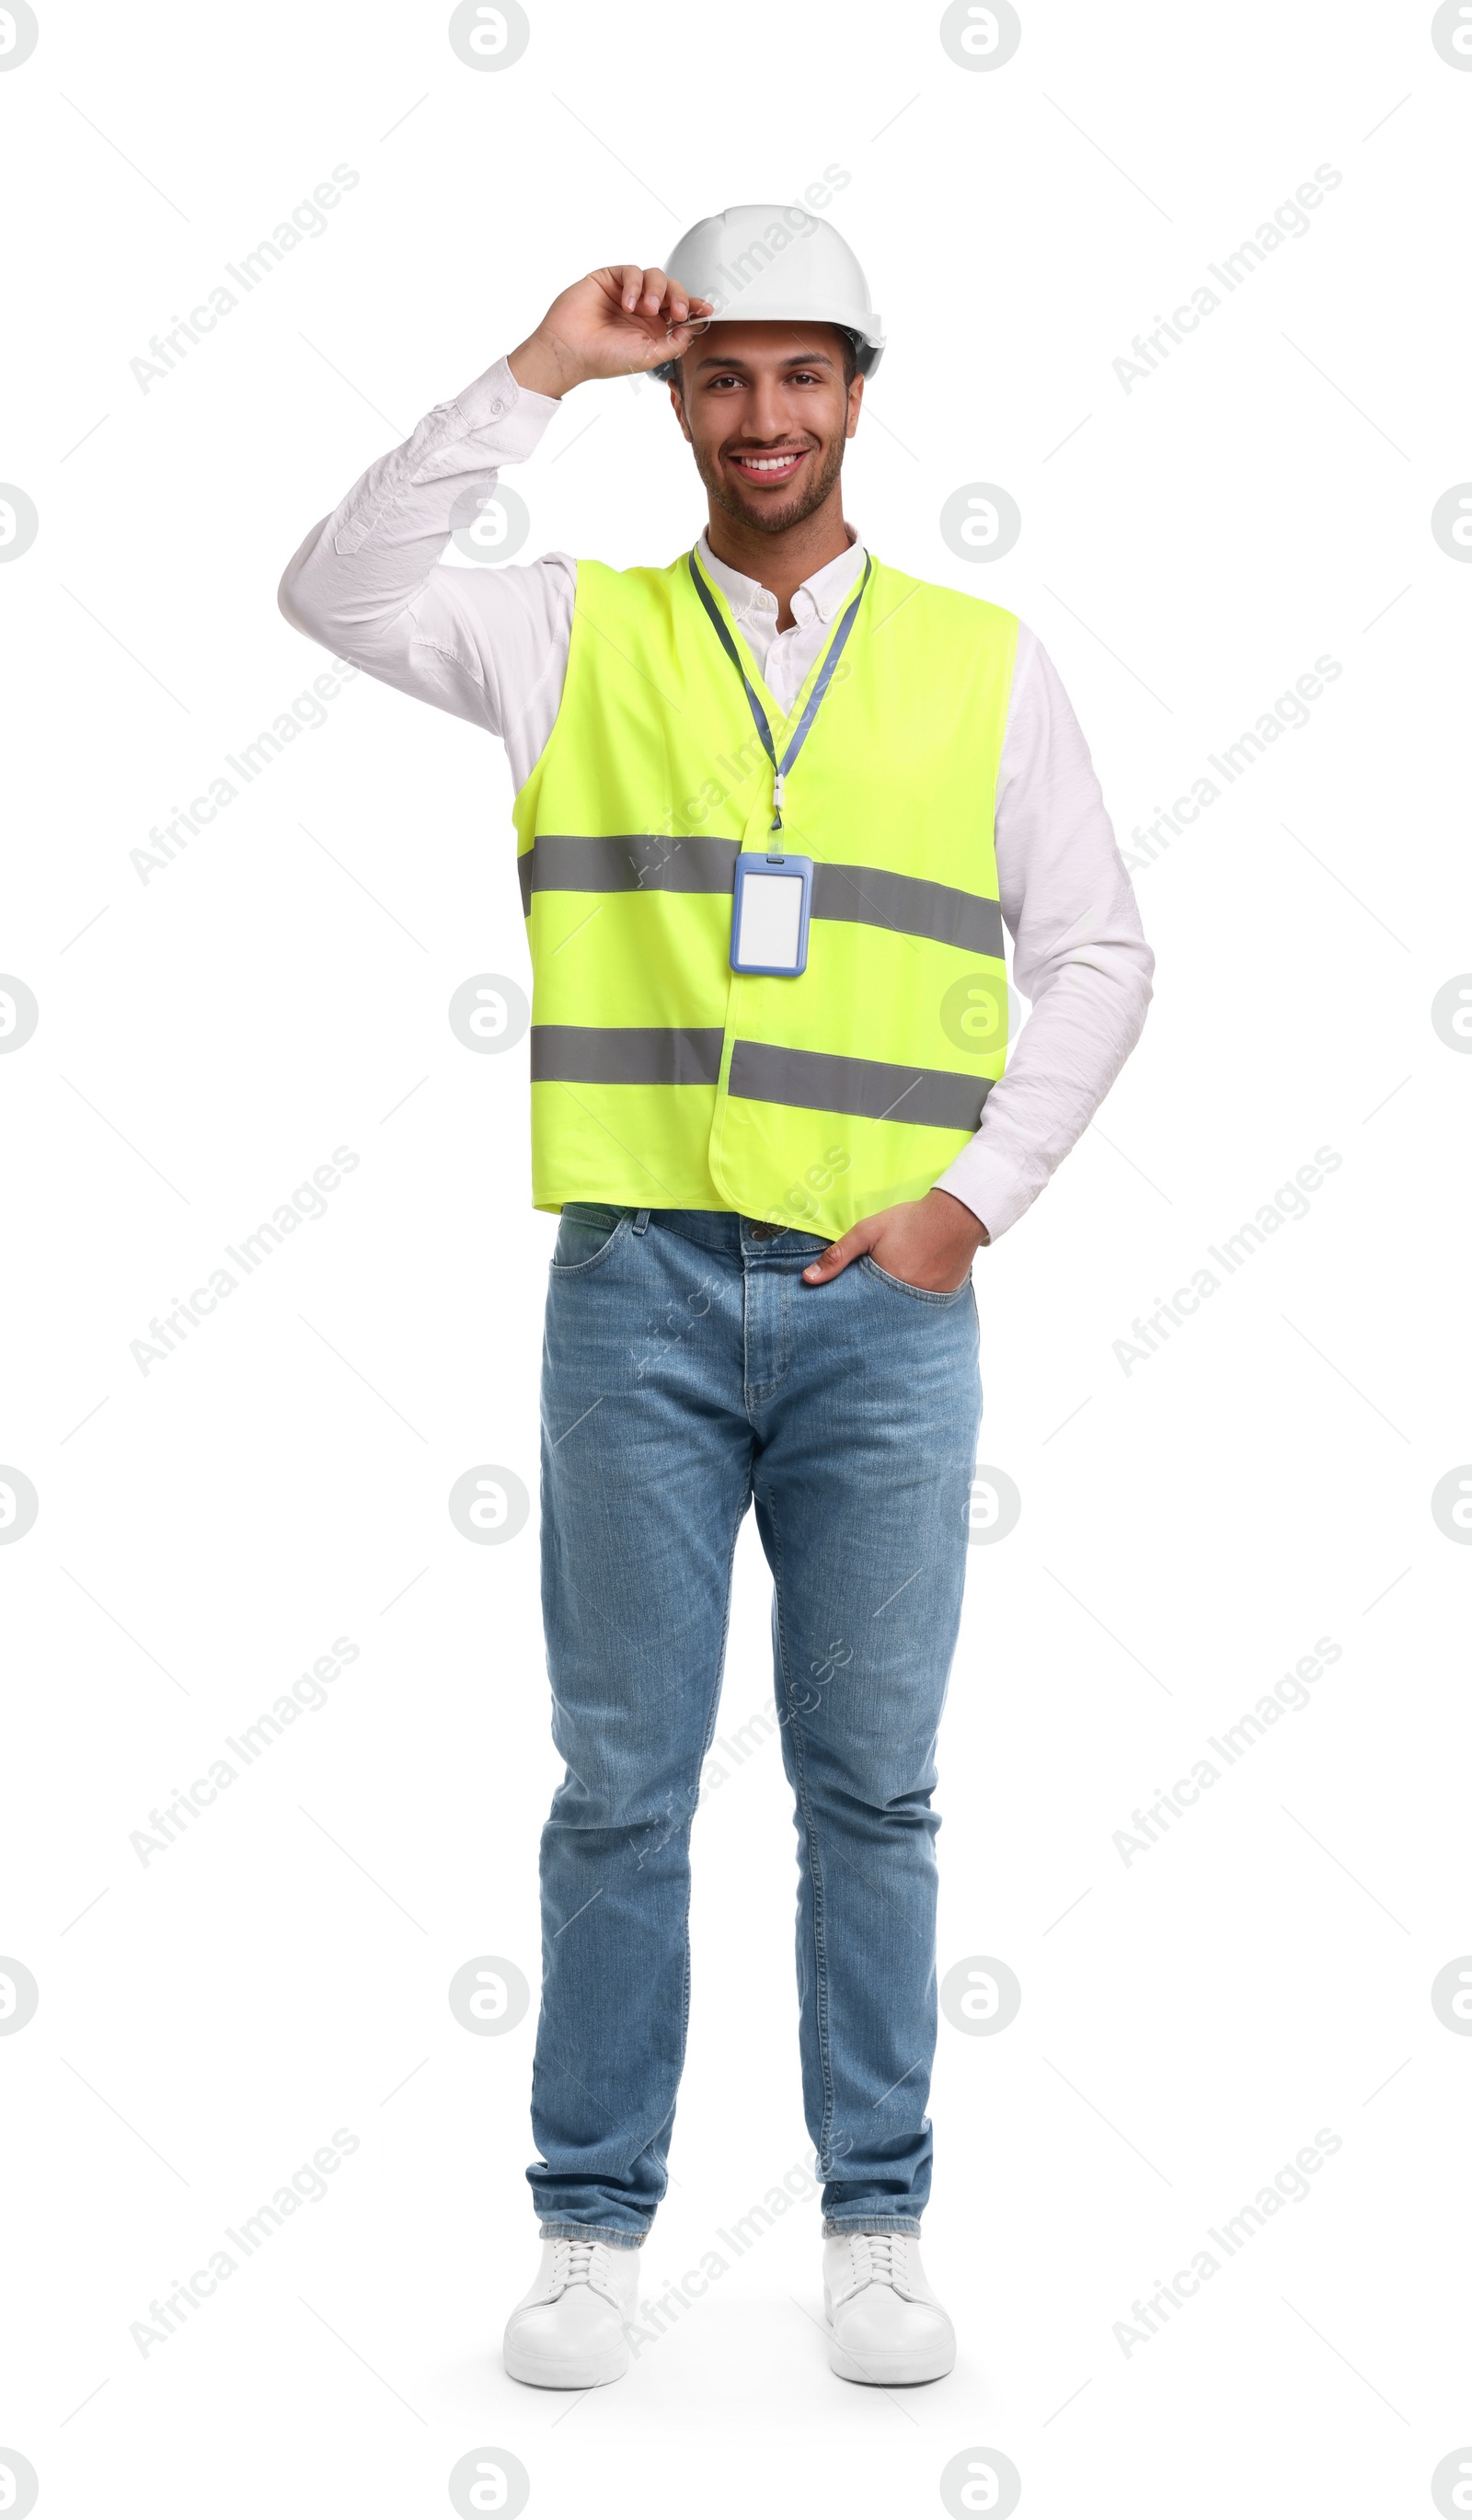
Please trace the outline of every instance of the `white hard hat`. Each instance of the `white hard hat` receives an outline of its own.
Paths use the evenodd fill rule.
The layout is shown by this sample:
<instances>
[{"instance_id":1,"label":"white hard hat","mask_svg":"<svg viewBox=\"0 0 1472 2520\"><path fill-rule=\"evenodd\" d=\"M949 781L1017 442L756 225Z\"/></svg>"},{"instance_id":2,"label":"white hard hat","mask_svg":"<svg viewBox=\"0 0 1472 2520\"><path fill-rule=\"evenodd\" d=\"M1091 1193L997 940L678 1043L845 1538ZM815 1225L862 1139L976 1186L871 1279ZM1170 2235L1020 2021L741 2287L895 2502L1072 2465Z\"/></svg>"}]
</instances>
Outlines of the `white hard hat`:
<instances>
[{"instance_id":1,"label":"white hard hat","mask_svg":"<svg viewBox=\"0 0 1472 2520\"><path fill-rule=\"evenodd\" d=\"M868 377L877 368L885 345L880 316L870 307L867 284L854 254L835 229L799 203L735 205L697 223L673 247L664 267L692 294L712 300L717 321L818 321L841 328L854 337L858 371ZM656 367L651 373L669 382L674 379L674 361Z\"/></svg>"}]
</instances>

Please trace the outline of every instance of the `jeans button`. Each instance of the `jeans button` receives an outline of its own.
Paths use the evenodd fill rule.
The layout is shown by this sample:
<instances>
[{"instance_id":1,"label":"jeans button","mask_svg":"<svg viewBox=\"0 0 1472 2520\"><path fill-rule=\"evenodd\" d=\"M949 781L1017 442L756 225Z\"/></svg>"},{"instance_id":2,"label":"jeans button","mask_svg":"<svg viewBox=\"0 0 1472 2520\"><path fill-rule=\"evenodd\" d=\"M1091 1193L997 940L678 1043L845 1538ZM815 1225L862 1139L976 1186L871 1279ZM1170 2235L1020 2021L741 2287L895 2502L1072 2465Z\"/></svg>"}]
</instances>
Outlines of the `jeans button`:
<instances>
[{"instance_id":1,"label":"jeans button","mask_svg":"<svg viewBox=\"0 0 1472 2520\"><path fill-rule=\"evenodd\" d=\"M754 1222L749 1222L749 1232L752 1239L759 1241L770 1240L780 1235L784 1229L775 1225Z\"/></svg>"}]
</instances>

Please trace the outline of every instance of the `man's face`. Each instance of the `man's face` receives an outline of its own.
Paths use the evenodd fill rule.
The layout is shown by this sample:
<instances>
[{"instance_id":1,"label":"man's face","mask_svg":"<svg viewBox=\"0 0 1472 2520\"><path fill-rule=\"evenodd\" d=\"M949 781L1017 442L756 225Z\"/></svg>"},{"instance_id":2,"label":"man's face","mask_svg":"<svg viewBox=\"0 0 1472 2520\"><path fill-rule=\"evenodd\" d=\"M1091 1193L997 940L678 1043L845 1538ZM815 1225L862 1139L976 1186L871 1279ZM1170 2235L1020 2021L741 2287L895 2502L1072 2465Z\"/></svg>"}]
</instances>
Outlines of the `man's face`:
<instances>
[{"instance_id":1,"label":"man's face","mask_svg":"<svg viewBox=\"0 0 1472 2520\"><path fill-rule=\"evenodd\" d=\"M717 322L691 345L682 362L683 391L671 385L671 400L713 505L758 531L777 533L799 523L825 502L841 471L846 438L854 434L862 397L861 376L845 387L843 338L829 324Z\"/></svg>"}]
</instances>

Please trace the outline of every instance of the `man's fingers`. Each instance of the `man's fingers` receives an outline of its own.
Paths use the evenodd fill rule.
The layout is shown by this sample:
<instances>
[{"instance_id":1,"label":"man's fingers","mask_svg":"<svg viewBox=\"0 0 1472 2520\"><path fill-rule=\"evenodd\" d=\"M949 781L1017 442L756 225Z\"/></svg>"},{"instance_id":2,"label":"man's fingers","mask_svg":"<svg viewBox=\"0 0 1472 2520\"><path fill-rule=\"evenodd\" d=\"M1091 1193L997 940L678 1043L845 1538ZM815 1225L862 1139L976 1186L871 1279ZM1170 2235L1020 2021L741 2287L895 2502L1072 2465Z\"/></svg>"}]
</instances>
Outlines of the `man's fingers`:
<instances>
[{"instance_id":1,"label":"man's fingers","mask_svg":"<svg viewBox=\"0 0 1472 2520\"><path fill-rule=\"evenodd\" d=\"M811 1283L826 1282L838 1275L869 1246L862 1226L851 1230L834 1242L802 1272L805 1281Z\"/></svg>"},{"instance_id":2,"label":"man's fingers","mask_svg":"<svg viewBox=\"0 0 1472 2520\"><path fill-rule=\"evenodd\" d=\"M691 294L660 268L627 264L607 266L589 275L617 304L621 313L637 319L642 325L680 328L688 321L711 317L714 310L711 301Z\"/></svg>"},{"instance_id":3,"label":"man's fingers","mask_svg":"<svg viewBox=\"0 0 1472 2520\"><path fill-rule=\"evenodd\" d=\"M667 322L682 323L690 313L710 314L714 311L710 300L694 296L675 279L657 266L644 268L629 266L620 273L625 310L657 316ZM634 300L633 310L628 307L630 292Z\"/></svg>"},{"instance_id":4,"label":"man's fingers","mask_svg":"<svg viewBox=\"0 0 1472 2520\"><path fill-rule=\"evenodd\" d=\"M687 347L707 330L713 317L713 310L709 301L697 298L686 299L681 297L670 306L665 330L668 337L681 336L681 349Z\"/></svg>"},{"instance_id":5,"label":"man's fingers","mask_svg":"<svg viewBox=\"0 0 1472 2520\"><path fill-rule=\"evenodd\" d=\"M637 308L644 284L644 267L634 264L603 266L589 273L587 278L621 315L631 316Z\"/></svg>"}]
</instances>

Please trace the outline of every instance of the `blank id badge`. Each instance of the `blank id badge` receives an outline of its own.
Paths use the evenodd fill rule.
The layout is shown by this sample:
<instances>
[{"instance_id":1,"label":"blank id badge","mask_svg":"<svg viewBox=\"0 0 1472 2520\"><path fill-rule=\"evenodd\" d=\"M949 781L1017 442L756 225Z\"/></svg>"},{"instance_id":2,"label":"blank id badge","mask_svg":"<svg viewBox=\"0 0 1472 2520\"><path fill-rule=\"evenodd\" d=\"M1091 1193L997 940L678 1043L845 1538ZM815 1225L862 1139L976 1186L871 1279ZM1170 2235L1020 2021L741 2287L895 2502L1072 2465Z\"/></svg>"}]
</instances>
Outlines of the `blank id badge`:
<instances>
[{"instance_id":1,"label":"blank id badge","mask_svg":"<svg viewBox=\"0 0 1472 2520\"><path fill-rule=\"evenodd\" d=\"M803 974L806 964L813 865L808 856L742 852L735 860L730 964L733 970L750 975L796 976Z\"/></svg>"}]
</instances>

